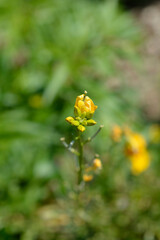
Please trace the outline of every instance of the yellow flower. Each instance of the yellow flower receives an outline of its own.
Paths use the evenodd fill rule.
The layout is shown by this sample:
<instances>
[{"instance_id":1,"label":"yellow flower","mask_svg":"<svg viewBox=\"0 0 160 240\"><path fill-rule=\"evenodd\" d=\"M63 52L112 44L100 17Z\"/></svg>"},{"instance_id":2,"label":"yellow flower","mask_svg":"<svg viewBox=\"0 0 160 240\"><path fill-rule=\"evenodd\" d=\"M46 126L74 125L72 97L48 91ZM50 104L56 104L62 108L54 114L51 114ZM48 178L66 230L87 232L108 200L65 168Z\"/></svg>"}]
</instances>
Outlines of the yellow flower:
<instances>
[{"instance_id":1,"label":"yellow flower","mask_svg":"<svg viewBox=\"0 0 160 240\"><path fill-rule=\"evenodd\" d=\"M117 125L115 125L112 129L111 138L114 140L112 141L119 142L121 139L122 133L122 129Z\"/></svg>"},{"instance_id":2,"label":"yellow flower","mask_svg":"<svg viewBox=\"0 0 160 240\"><path fill-rule=\"evenodd\" d=\"M83 181L88 182L92 180L93 179L93 175L84 174L83 177Z\"/></svg>"},{"instance_id":3,"label":"yellow flower","mask_svg":"<svg viewBox=\"0 0 160 240\"><path fill-rule=\"evenodd\" d=\"M134 175L137 175L144 171L149 167L150 163L150 156L147 150L146 146L146 142L143 136L137 133L135 133L130 130L126 132L127 142L125 149L125 152L131 162L131 170Z\"/></svg>"},{"instance_id":4,"label":"yellow flower","mask_svg":"<svg viewBox=\"0 0 160 240\"><path fill-rule=\"evenodd\" d=\"M142 150L146 148L146 142L142 135L135 133L131 132L127 134L127 143L125 148L125 152L127 156L132 156L134 154L141 152Z\"/></svg>"},{"instance_id":5,"label":"yellow flower","mask_svg":"<svg viewBox=\"0 0 160 240\"><path fill-rule=\"evenodd\" d=\"M77 96L74 108L75 108L75 116L83 117L87 117L88 119L92 117L94 113L97 108L96 104L95 106L92 100L87 96L85 95L87 94L83 94L79 96Z\"/></svg>"},{"instance_id":6,"label":"yellow flower","mask_svg":"<svg viewBox=\"0 0 160 240\"><path fill-rule=\"evenodd\" d=\"M149 167L150 163L150 156L148 152L146 151L148 150L143 150L143 151L137 154L135 154L130 157L131 163L131 169L133 174L136 175L137 175L144 171Z\"/></svg>"},{"instance_id":7,"label":"yellow flower","mask_svg":"<svg viewBox=\"0 0 160 240\"><path fill-rule=\"evenodd\" d=\"M152 142L155 143L159 143L160 141L160 125L156 124L155 124L151 126L150 129L150 137Z\"/></svg>"},{"instance_id":8,"label":"yellow flower","mask_svg":"<svg viewBox=\"0 0 160 240\"><path fill-rule=\"evenodd\" d=\"M99 158L95 158L93 162L93 168L94 170L99 169L101 169L102 168L102 164L100 159Z\"/></svg>"}]
</instances>

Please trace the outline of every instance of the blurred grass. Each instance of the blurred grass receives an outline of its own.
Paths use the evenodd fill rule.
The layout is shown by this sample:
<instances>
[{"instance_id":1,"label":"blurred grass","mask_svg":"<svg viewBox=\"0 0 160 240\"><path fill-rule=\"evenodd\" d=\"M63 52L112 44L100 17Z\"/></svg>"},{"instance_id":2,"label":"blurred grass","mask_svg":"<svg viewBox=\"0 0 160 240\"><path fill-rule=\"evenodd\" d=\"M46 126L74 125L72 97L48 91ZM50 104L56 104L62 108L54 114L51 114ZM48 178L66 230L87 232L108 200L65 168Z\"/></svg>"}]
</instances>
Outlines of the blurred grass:
<instances>
[{"instance_id":1,"label":"blurred grass","mask_svg":"<svg viewBox=\"0 0 160 240\"><path fill-rule=\"evenodd\" d=\"M130 15L122 11L116 1L75 1L37 0L31 1L19 0L15 1L1 0L0 5L0 100L1 111L0 116L0 199L0 238L5 240L12 239L30 240L75 239L122 239L139 240L160 239L159 227L159 207L157 203L160 198L157 190L159 186L158 173L153 170L136 179L128 174L128 166L124 159L115 159L119 149L109 158L114 160L108 162L108 152L110 128L114 123L121 124L129 124L136 128L146 131L135 93L124 82L125 75L119 67L118 62L125 60L138 68L141 61L139 54L139 45L142 41L141 31L135 24ZM76 96L80 94L86 89L98 107L95 117L98 123L106 125L104 130L87 150L89 157L94 150L101 153L104 160L104 168L102 174L87 188L88 194L82 197L83 206L75 205L73 193L75 178L74 157L65 152L58 139L65 134L71 137L71 127L65 123L65 117L73 114L73 107ZM108 79L119 79L121 85L115 89L110 89L108 85ZM156 161L154 169L158 171L158 153L159 149L157 144L153 149ZM118 160L123 162L121 171L112 165ZM93 129L89 129L88 136L96 129L96 125ZM152 188L154 182L156 187Z\"/></svg>"}]
</instances>

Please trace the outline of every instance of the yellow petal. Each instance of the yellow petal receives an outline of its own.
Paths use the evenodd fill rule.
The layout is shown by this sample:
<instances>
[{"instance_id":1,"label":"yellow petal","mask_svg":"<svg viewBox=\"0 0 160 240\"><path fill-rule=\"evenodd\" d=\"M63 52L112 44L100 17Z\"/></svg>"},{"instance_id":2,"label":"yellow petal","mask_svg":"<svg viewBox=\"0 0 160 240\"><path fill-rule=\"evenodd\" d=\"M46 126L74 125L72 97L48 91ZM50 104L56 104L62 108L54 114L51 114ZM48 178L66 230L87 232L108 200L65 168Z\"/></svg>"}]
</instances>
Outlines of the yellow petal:
<instances>
[{"instance_id":1,"label":"yellow petal","mask_svg":"<svg viewBox=\"0 0 160 240\"><path fill-rule=\"evenodd\" d=\"M93 102L89 97L84 94L83 94L79 96L77 96L75 104L75 107L78 107L80 110L83 115L84 113L84 116L80 115L83 117L85 117L86 116L86 112L87 113L91 114L87 116L89 116L93 117L92 116L97 108L97 106L95 106Z\"/></svg>"}]
</instances>

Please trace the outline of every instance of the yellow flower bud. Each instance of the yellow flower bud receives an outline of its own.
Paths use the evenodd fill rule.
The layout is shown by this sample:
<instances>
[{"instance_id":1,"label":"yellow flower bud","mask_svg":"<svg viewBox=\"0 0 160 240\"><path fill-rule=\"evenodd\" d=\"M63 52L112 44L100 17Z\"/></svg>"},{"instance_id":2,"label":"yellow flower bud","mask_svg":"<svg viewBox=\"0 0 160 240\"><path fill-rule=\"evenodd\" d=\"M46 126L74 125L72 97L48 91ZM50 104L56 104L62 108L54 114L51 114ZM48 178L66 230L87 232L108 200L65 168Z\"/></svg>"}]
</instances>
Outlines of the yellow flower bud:
<instances>
[{"instance_id":1,"label":"yellow flower bud","mask_svg":"<svg viewBox=\"0 0 160 240\"><path fill-rule=\"evenodd\" d=\"M77 96L75 104L75 116L85 117L90 118L92 117L94 113L97 108L97 106L95 106L93 102L89 97L84 94L83 94L79 96Z\"/></svg>"},{"instance_id":2,"label":"yellow flower bud","mask_svg":"<svg viewBox=\"0 0 160 240\"><path fill-rule=\"evenodd\" d=\"M79 126L79 121L75 120L73 120L72 122L72 126L73 125L77 127Z\"/></svg>"},{"instance_id":3,"label":"yellow flower bud","mask_svg":"<svg viewBox=\"0 0 160 240\"><path fill-rule=\"evenodd\" d=\"M82 132L85 131L85 127L82 125L80 125L76 128L78 128L78 130Z\"/></svg>"},{"instance_id":4,"label":"yellow flower bud","mask_svg":"<svg viewBox=\"0 0 160 240\"><path fill-rule=\"evenodd\" d=\"M74 120L75 122L74 118L69 116L69 118L68 116L65 120L69 123L72 124L73 122Z\"/></svg>"},{"instance_id":5,"label":"yellow flower bud","mask_svg":"<svg viewBox=\"0 0 160 240\"><path fill-rule=\"evenodd\" d=\"M93 162L93 168L96 169L101 169L102 167L101 160L97 158L95 158Z\"/></svg>"},{"instance_id":6,"label":"yellow flower bud","mask_svg":"<svg viewBox=\"0 0 160 240\"><path fill-rule=\"evenodd\" d=\"M96 124L97 122L92 119L88 119L90 120L87 120L87 126L92 126Z\"/></svg>"},{"instance_id":7,"label":"yellow flower bud","mask_svg":"<svg viewBox=\"0 0 160 240\"><path fill-rule=\"evenodd\" d=\"M83 181L88 182L92 180L93 179L93 175L84 174L83 177Z\"/></svg>"}]
</instances>

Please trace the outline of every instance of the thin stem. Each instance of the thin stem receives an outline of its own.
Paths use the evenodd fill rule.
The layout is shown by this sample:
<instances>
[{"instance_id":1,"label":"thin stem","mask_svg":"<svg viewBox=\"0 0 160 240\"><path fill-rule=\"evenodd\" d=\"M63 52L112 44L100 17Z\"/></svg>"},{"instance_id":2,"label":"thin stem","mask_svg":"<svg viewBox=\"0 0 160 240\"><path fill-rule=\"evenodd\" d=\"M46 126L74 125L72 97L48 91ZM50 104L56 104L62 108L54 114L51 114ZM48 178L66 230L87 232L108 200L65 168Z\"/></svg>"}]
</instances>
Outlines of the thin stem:
<instances>
[{"instance_id":1,"label":"thin stem","mask_svg":"<svg viewBox=\"0 0 160 240\"><path fill-rule=\"evenodd\" d=\"M69 151L78 156L79 156L79 152L71 146L75 143L73 141L69 144L66 143L65 138L62 138L60 139L62 143L68 150Z\"/></svg>"},{"instance_id":2,"label":"thin stem","mask_svg":"<svg viewBox=\"0 0 160 240\"><path fill-rule=\"evenodd\" d=\"M79 149L79 153L78 160L79 164L78 175L78 185L80 185L82 181L83 167L83 143L81 137L80 132L78 133L79 135L78 141Z\"/></svg>"},{"instance_id":3,"label":"thin stem","mask_svg":"<svg viewBox=\"0 0 160 240\"><path fill-rule=\"evenodd\" d=\"M102 125L100 125L99 129L90 137L85 141L84 140L84 144L85 144L92 141L94 139L104 126Z\"/></svg>"}]
</instances>

